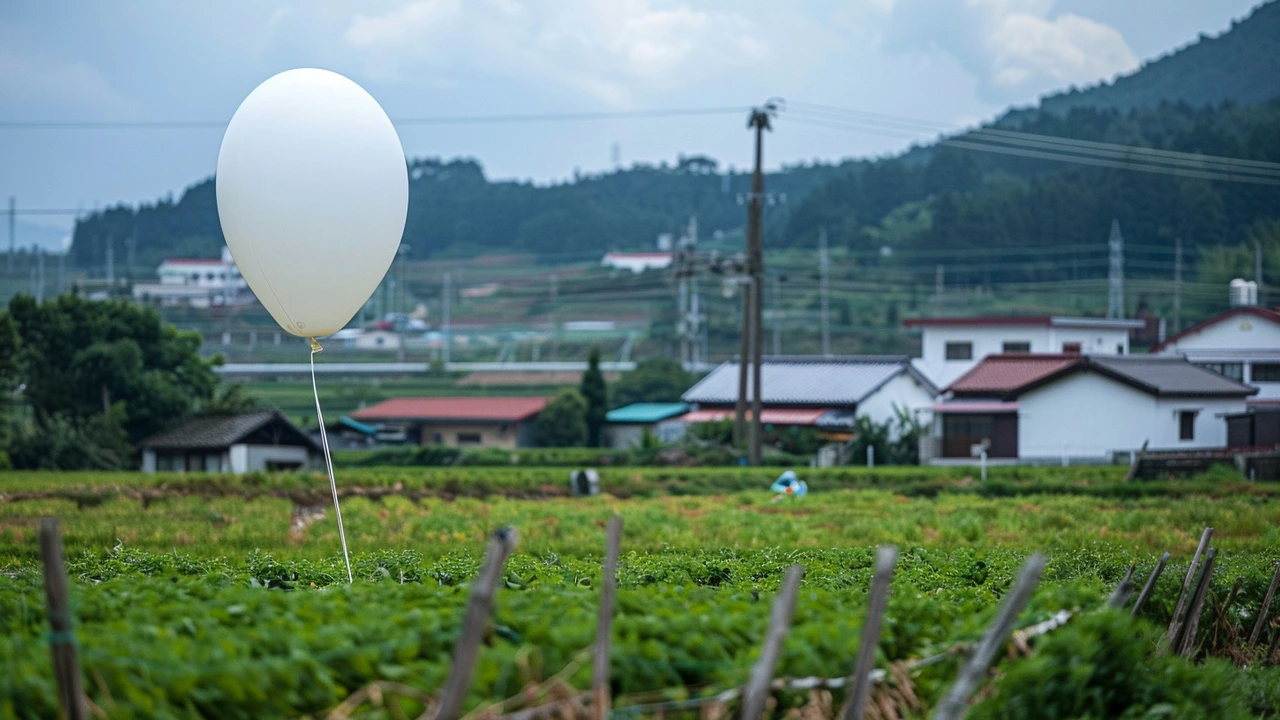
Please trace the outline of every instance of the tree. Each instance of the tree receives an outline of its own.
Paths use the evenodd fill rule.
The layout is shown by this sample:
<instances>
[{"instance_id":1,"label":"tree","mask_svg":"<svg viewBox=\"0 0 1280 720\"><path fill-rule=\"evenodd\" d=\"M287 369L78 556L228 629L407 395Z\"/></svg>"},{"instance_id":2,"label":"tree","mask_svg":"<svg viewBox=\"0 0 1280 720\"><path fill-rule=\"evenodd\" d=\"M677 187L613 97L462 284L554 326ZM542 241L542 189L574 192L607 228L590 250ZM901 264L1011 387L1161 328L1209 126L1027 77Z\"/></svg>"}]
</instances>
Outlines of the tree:
<instances>
[{"instance_id":1,"label":"tree","mask_svg":"<svg viewBox=\"0 0 1280 720\"><path fill-rule=\"evenodd\" d=\"M535 441L539 447L569 447L582 446L587 436L585 417L587 405L581 394L573 390L563 390L557 397L546 405L540 413L535 423Z\"/></svg>"},{"instance_id":2,"label":"tree","mask_svg":"<svg viewBox=\"0 0 1280 720\"><path fill-rule=\"evenodd\" d=\"M216 362L200 358L201 335L164 324L155 310L126 301L92 302L72 294L39 305L29 295L12 298L7 313L0 313L0 345L6 344L4 326L11 324L18 335L18 376L32 419L9 444L16 467L125 467L132 463L133 447L142 439L177 422L213 398L219 380L211 369Z\"/></svg>"},{"instance_id":3,"label":"tree","mask_svg":"<svg viewBox=\"0 0 1280 720\"><path fill-rule=\"evenodd\" d=\"M608 408L607 388L604 377L600 370L600 353L598 347L593 346L590 353L588 369L582 377L579 391L586 404L584 419L586 426L586 444L590 447L598 447Z\"/></svg>"},{"instance_id":4,"label":"tree","mask_svg":"<svg viewBox=\"0 0 1280 720\"><path fill-rule=\"evenodd\" d=\"M678 402L683 394L697 381L697 376L684 370L679 362L668 359L651 359L640 362L635 370L623 374L613 386L611 406L616 407L642 402Z\"/></svg>"}]
</instances>

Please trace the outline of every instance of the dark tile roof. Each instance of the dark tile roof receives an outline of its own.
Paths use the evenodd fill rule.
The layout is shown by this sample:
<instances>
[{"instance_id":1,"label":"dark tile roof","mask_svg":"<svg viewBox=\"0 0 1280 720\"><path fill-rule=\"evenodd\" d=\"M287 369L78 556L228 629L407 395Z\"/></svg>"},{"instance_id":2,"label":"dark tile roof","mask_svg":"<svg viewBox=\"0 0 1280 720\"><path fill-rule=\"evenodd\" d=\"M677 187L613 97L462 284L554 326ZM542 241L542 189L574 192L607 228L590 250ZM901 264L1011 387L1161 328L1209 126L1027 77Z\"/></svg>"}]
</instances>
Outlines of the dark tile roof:
<instances>
[{"instance_id":1,"label":"dark tile roof","mask_svg":"<svg viewBox=\"0 0 1280 720\"><path fill-rule=\"evenodd\" d=\"M907 356L773 356L763 358L761 370L762 402L766 404L796 406L850 406L861 402L890 380L903 372L908 372L932 392L936 390L912 365ZM738 362L734 360L722 364L682 395L684 402L706 404L724 404L737 402ZM748 382L747 396L751 399L751 388Z\"/></svg>"},{"instance_id":2,"label":"dark tile roof","mask_svg":"<svg viewBox=\"0 0 1280 720\"><path fill-rule=\"evenodd\" d=\"M1257 393L1257 389L1192 364L1181 358L1171 358L1143 356L1088 356L1088 366L1154 395L1177 396L1203 396L1244 397Z\"/></svg>"},{"instance_id":3,"label":"dark tile roof","mask_svg":"<svg viewBox=\"0 0 1280 720\"><path fill-rule=\"evenodd\" d=\"M193 418L178 426L152 436L142 442L142 447L153 449L201 449L224 448L233 445L272 422L277 421L287 426L312 449L320 449L316 442L295 427L279 411L269 410L228 416L207 416Z\"/></svg>"}]
</instances>

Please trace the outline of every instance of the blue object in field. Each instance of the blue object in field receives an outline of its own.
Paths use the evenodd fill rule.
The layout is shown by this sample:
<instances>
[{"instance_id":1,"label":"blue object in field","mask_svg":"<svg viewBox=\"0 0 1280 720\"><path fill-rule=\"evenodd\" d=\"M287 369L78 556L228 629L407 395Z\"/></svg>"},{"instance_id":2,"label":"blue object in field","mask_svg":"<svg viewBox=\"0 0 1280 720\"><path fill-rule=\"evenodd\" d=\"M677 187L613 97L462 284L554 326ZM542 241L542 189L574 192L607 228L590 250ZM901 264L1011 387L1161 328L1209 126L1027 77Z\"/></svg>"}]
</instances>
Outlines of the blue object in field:
<instances>
[{"instance_id":1,"label":"blue object in field","mask_svg":"<svg viewBox=\"0 0 1280 720\"><path fill-rule=\"evenodd\" d=\"M800 496L807 495L807 484L798 479L794 471L786 470L771 486L771 490L780 494L790 494Z\"/></svg>"}]
</instances>

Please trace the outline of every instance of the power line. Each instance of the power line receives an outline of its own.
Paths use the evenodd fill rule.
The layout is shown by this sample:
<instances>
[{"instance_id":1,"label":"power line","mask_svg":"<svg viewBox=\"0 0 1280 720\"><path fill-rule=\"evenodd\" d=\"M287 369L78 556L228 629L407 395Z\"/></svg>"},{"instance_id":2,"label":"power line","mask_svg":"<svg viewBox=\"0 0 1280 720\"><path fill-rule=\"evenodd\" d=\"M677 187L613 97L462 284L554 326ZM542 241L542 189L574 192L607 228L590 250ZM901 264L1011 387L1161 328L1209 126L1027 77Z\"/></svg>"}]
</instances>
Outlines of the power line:
<instances>
[{"instance_id":1,"label":"power line","mask_svg":"<svg viewBox=\"0 0 1280 720\"><path fill-rule=\"evenodd\" d=\"M412 116L391 118L394 125L407 125L494 124L528 122L564 122L702 116L736 114L749 110L749 106L720 106L722 107L680 108L631 111L564 113L540 113L442 116ZM29 121L0 121L0 130L179 130L225 128L229 121L200 120L186 121L53 121L33 120Z\"/></svg>"}]
</instances>

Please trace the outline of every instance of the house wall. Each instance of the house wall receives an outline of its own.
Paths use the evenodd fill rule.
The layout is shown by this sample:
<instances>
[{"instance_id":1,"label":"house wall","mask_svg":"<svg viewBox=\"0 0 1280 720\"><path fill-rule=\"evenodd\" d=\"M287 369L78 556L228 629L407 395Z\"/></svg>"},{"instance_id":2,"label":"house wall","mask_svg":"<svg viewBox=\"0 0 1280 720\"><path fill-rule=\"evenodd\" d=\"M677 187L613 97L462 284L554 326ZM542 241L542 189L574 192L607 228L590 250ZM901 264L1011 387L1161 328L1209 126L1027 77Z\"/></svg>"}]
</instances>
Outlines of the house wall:
<instances>
[{"instance_id":1,"label":"house wall","mask_svg":"<svg viewBox=\"0 0 1280 720\"><path fill-rule=\"evenodd\" d=\"M1093 372L1080 372L1019 396L1019 459L1052 461L1067 457L1073 460L1110 460L1112 453L1140 449L1145 441L1151 450L1225 447L1227 426L1219 414L1245 411L1244 399L1156 397ZM1198 410L1193 441L1179 440L1179 410Z\"/></svg>"},{"instance_id":2,"label":"house wall","mask_svg":"<svg viewBox=\"0 0 1280 720\"><path fill-rule=\"evenodd\" d=\"M232 470L238 474L248 472L263 471L268 469L268 463L300 463L300 469L307 469L312 466L309 448L301 446L286 446L237 444L231 447L233 461ZM236 468L234 462L237 449L241 449L240 457L244 463L243 469Z\"/></svg>"},{"instance_id":3,"label":"house wall","mask_svg":"<svg viewBox=\"0 0 1280 720\"><path fill-rule=\"evenodd\" d=\"M1106 355L1129 354L1128 329L1106 329L1027 325L985 326L926 326L922 328L922 355L915 365L940 388L945 388L987 356L1002 353L1004 342L1028 342L1032 353L1060 353L1065 343L1079 343L1082 353ZM948 342L973 342L973 354L971 360L946 360L945 348Z\"/></svg>"},{"instance_id":4,"label":"house wall","mask_svg":"<svg viewBox=\"0 0 1280 720\"><path fill-rule=\"evenodd\" d=\"M1159 351L1163 355L1184 355L1192 363L1238 363L1242 365L1242 380L1260 390L1253 400L1280 400L1280 382L1261 382L1254 380L1253 365L1258 362L1280 363L1280 325L1261 317L1243 314L1225 320L1209 326L1198 332L1178 340Z\"/></svg>"},{"instance_id":5,"label":"house wall","mask_svg":"<svg viewBox=\"0 0 1280 720\"><path fill-rule=\"evenodd\" d=\"M927 423L930 418L914 411L921 409L931 409L935 398L931 391L908 372L904 371L900 373L873 393L857 406L857 414L866 416L878 424L893 420L896 416L894 405L906 408L922 423Z\"/></svg>"},{"instance_id":6,"label":"house wall","mask_svg":"<svg viewBox=\"0 0 1280 720\"><path fill-rule=\"evenodd\" d=\"M604 428L606 447L617 449L626 449L639 447L642 443L644 429L649 426L643 424L610 424Z\"/></svg>"},{"instance_id":7,"label":"house wall","mask_svg":"<svg viewBox=\"0 0 1280 720\"><path fill-rule=\"evenodd\" d=\"M512 423L492 424L466 423L464 424L425 424L420 426L419 443L425 445L440 444L468 448L496 447L510 449L532 445L532 423ZM479 442L462 442L459 438L459 434L479 434Z\"/></svg>"}]
</instances>

